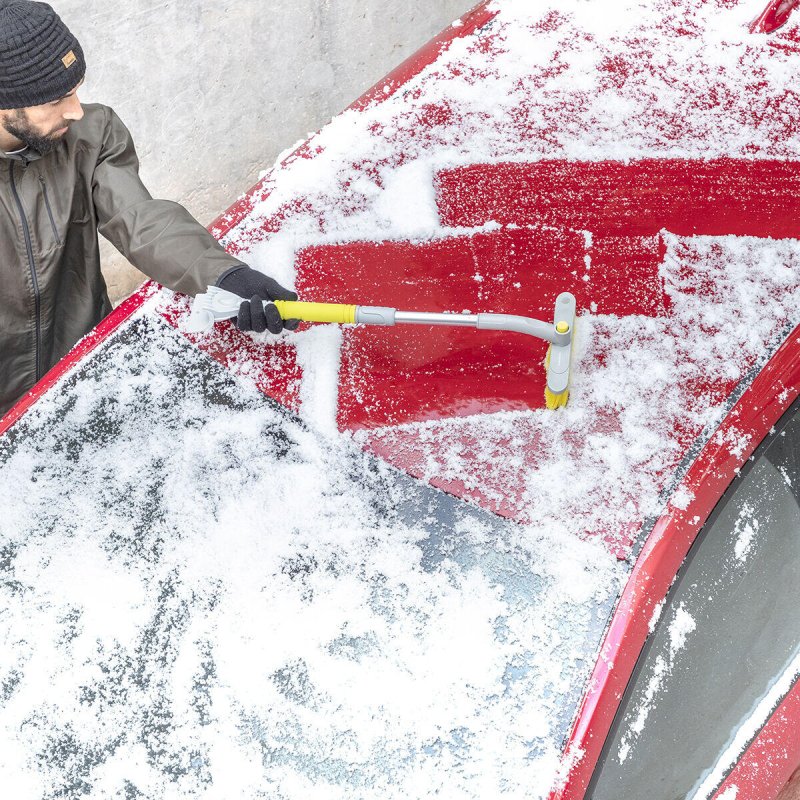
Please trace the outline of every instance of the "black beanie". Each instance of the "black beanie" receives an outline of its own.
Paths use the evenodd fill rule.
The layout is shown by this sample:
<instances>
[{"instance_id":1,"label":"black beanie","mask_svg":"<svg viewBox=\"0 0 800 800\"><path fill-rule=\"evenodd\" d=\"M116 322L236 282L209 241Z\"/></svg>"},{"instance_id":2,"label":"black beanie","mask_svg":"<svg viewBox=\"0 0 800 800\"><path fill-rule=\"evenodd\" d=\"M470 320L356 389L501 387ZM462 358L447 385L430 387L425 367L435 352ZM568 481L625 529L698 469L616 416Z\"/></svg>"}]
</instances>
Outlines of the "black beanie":
<instances>
[{"instance_id":1,"label":"black beanie","mask_svg":"<svg viewBox=\"0 0 800 800\"><path fill-rule=\"evenodd\" d=\"M73 90L85 75L84 54L78 42L51 7L47 3L27 0L0 0L0 109L5 110L39 105L59 99Z\"/></svg>"}]
</instances>

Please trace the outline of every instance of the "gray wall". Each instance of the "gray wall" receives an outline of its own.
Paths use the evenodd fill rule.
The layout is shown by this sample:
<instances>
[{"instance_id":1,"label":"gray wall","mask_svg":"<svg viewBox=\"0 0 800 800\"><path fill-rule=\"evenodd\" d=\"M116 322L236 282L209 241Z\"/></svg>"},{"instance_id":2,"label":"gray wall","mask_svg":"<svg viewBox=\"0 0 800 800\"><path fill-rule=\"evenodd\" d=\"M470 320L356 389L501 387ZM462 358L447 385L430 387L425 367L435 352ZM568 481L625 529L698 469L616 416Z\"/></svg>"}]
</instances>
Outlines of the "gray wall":
<instances>
[{"instance_id":1,"label":"gray wall","mask_svg":"<svg viewBox=\"0 0 800 800\"><path fill-rule=\"evenodd\" d=\"M82 102L102 102L114 107L133 134L142 164L142 176L154 196L180 201L205 225L257 181L259 172L271 165L279 153L322 125L438 32L473 6L477 0L406 0L401 4L385 0L192 0L130 0L124 3L105 0L50 0L81 43L87 58L87 79L80 95ZM120 300L143 279L109 246L104 247L105 272L113 298Z\"/></svg>"}]
</instances>

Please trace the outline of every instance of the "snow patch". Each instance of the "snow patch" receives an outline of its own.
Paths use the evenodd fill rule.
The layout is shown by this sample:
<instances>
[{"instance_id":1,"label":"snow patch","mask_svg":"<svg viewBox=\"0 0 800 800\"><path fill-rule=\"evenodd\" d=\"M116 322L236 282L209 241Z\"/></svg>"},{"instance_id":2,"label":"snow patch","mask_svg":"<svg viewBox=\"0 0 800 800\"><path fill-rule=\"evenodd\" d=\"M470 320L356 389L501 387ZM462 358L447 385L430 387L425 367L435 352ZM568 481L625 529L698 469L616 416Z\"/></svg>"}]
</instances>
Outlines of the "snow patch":
<instances>
[{"instance_id":1,"label":"snow patch","mask_svg":"<svg viewBox=\"0 0 800 800\"><path fill-rule=\"evenodd\" d=\"M317 431L333 437L338 436L337 412L340 360L342 337L341 327L334 325L317 325L294 336L292 341L296 344L298 362L303 372L303 379L301 385L301 417Z\"/></svg>"},{"instance_id":2,"label":"snow patch","mask_svg":"<svg viewBox=\"0 0 800 800\"><path fill-rule=\"evenodd\" d=\"M649 633L653 633L661 617L666 602L666 598L664 598L656 605L648 623L648 627Z\"/></svg>"},{"instance_id":3,"label":"snow patch","mask_svg":"<svg viewBox=\"0 0 800 800\"><path fill-rule=\"evenodd\" d=\"M374 204L375 224L384 229L393 237L414 238L423 237L438 227L438 211L433 183L434 173L433 165L429 161L417 160L385 172L383 179L383 189L378 195Z\"/></svg>"},{"instance_id":4,"label":"snow patch","mask_svg":"<svg viewBox=\"0 0 800 800\"><path fill-rule=\"evenodd\" d=\"M682 485L673 494L670 501L673 506L681 510L686 510L691 502L694 500L694 494L686 487Z\"/></svg>"},{"instance_id":5,"label":"snow patch","mask_svg":"<svg viewBox=\"0 0 800 800\"><path fill-rule=\"evenodd\" d=\"M760 521L756 518L754 507L749 503L745 503L741 510L734 526L734 534L736 538L734 545L734 554L737 560L741 562L745 561L749 555L752 548L753 542L758 534L760 526Z\"/></svg>"},{"instance_id":6,"label":"snow patch","mask_svg":"<svg viewBox=\"0 0 800 800\"><path fill-rule=\"evenodd\" d=\"M673 621L668 630L669 635L670 661L673 663L678 652L685 646L688 635L696 629L696 623L693 617L681 605L677 610Z\"/></svg>"},{"instance_id":7,"label":"snow patch","mask_svg":"<svg viewBox=\"0 0 800 800\"><path fill-rule=\"evenodd\" d=\"M657 698L673 668L677 654L685 647L688 637L696 628L696 622L681 604L674 612L672 620L668 626L669 654L659 655L654 662L652 675L649 680L643 697L638 707L627 714L628 726L626 733L622 736L618 753L618 759L621 765L627 760L634 744L644 729L647 720L655 706Z\"/></svg>"}]
</instances>

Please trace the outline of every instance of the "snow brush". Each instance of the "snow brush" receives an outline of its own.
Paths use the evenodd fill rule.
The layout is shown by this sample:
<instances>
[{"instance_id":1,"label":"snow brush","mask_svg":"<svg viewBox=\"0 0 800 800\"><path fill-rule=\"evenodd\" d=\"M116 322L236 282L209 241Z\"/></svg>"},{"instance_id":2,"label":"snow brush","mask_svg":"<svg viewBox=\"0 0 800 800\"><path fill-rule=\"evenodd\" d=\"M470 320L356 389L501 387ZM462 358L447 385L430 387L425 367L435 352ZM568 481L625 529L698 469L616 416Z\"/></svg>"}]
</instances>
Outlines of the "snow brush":
<instances>
[{"instance_id":1,"label":"snow brush","mask_svg":"<svg viewBox=\"0 0 800 800\"><path fill-rule=\"evenodd\" d=\"M398 310L394 308L293 301L273 301L283 319L297 319L307 322L390 326L406 324L460 327L472 327L482 330L510 331L531 335L550 343L545 363L547 378L545 397L547 409L555 409L566 405L569 395L570 365L576 313L576 301L572 294L565 292L556 297L554 321L550 323L522 316L487 313L472 314L413 312ZM210 286L205 294L197 294L185 329L189 332L205 332L211 330L215 322L236 317L243 298L219 287Z\"/></svg>"}]
</instances>

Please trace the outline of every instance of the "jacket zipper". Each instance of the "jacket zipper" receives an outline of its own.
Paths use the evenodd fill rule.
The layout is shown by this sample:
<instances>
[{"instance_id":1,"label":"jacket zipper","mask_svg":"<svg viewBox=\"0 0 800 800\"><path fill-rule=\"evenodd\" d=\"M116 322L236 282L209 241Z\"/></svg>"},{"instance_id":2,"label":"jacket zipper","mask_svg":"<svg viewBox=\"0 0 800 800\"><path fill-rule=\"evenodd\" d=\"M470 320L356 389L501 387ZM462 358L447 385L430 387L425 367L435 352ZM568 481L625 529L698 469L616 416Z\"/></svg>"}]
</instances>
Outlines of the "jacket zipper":
<instances>
[{"instance_id":1,"label":"jacket zipper","mask_svg":"<svg viewBox=\"0 0 800 800\"><path fill-rule=\"evenodd\" d=\"M43 176L40 176L39 179L43 192L46 208L51 225L57 243L60 247L61 241L57 229L49 200L49 198L45 180Z\"/></svg>"},{"instance_id":2,"label":"jacket zipper","mask_svg":"<svg viewBox=\"0 0 800 800\"><path fill-rule=\"evenodd\" d=\"M34 293L35 309L36 353L36 381L41 380L41 323L40 314L41 302L39 286L36 272L31 237L28 223L16 186L14 178L14 163L12 159L9 163L9 172L12 191L22 222Z\"/></svg>"}]
</instances>

